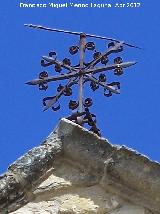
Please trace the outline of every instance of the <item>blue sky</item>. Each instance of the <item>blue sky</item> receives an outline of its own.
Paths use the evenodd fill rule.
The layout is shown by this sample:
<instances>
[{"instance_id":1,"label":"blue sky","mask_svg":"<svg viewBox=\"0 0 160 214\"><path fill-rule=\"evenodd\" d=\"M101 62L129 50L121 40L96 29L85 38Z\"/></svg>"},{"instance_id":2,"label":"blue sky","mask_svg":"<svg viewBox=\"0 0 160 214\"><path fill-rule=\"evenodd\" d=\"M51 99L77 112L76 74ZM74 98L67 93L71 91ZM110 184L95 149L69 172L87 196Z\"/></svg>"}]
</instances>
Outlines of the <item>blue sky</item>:
<instances>
[{"instance_id":1,"label":"blue sky","mask_svg":"<svg viewBox=\"0 0 160 214\"><path fill-rule=\"evenodd\" d=\"M143 47L143 50L136 49L125 47L124 53L119 55L126 61L137 60L138 64L126 70L123 76L118 77L111 75L111 80L121 81L121 94L107 98L103 96L103 92L100 90L93 94L87 90L86 95L90 94L94 101L94 105L91 111L97 115L98 126L101 130L102 136L108 139L113 144L125 145L139 151L154 160L160 161L160 98L160 74L159 67L160 45L159 41L160 35L160 28L159 1L149 2L139 1L142 7L136 8L102 8L63 8L58 9L52 8L19 8L20 1L16 0L12 1L7 0L1 2L0 11L0 27L1 31L0 36L1 78L0 91L1 95L0 116L0 173L4 172L11 163L30 149L40 144L50 132L54 129L60 118L69 115L70 113L66 106L68 102L68 98L62 99L62 109L58 112L53 112L50 110L43 112L42 99L46 96L54 95L57 85L52 84L48 92L40 92L37 87L24 85L27 80L36 78L41 71L40 60L42 55L46 55L51 51L56 51L60 60L69 56L68 47L77 43L79 38L75 36L53 33L31 29L24 27L25 23L41 24L45 26L69 30L78 31L116 38ZM57 3L73 2L84 3L111 3L113 6L117 1L113 0L103 1L89 0L85 1L51 0L50 2ZM97 50L104 51L108 42L95 39L88 39L88 41L95 41ZM50 0L34 0L30 1L26 0L20 2L29 3L49 3ZM125 0L120 2L126 3Z\"/></svg>"}]
</instances>

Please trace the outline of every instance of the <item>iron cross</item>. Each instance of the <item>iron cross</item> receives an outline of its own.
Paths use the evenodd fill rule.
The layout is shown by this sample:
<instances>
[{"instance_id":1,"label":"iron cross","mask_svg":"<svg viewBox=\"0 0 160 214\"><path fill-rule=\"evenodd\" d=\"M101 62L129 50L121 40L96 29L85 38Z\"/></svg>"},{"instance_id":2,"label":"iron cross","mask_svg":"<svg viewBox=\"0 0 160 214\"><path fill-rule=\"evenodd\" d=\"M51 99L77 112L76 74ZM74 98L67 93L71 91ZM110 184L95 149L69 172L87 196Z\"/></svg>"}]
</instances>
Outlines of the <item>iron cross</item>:
<instances>
[{"instance_id":1,"label":"iron cross","mask_svg":"<svg viewBox=\"0 0 160 214\"><path fill-rule=\"evenodd\" d=\"M63 85L59 84L57 88L57 94L50 97L46 97L43 99L44 111L48 110L50 108L55 111L59 110L60 108L59 100L61 96L72 96L72 86L78 83L79 87L79 92L78 101L72 100L69 101L69 109L74 110L71 115L67 118L80 125L88 124L90 130L100 136L100 131L97 127L96 122L96 116L90 112L89 108L92 106L93 102L91 98L84 98L84 85L86 82L90 82L90 87L94 92L100 87L102 87L104 91L104 95L109 98L113 94L120 94L120 82L114 82L108 83L106 77L105 72L113 71L115 75L122 75L124 70L124 69L136 64L136 61L123 62L122 57L116 57L113 63L109 64L109 55L122 52L125 44L130 47L139 48L139 47L115 39L89 34L81 33L43 27L43 26L28 24L24 25L32 28L46 30L56 32L61 32L70 34L79 35L79 45L70 46L69 51L71 55L77 54L79 51L79 63L76 65L71 65L70 59L66 58L62 61L57 60L56 52L50 52L48 56L42 56L41 63L42 67L54 66L54 68L58 75L49 76L47 71L43 71L39 74L39 78L26 82L26 84L31 85L38 85L40 90L47 90L49 82L55 82L64 80L68 80L67 84ZM97 51L94 42L87 42L86 37L90 37L102 39L109 40L110 42L107 49L104 53ZM85 55L86 51L94 51L93 55L93 59L89 62L85 63ZM67 72L62 73L63 69ZM100 63L103 66L99 66Z\"/></svg>"}]
</instances>

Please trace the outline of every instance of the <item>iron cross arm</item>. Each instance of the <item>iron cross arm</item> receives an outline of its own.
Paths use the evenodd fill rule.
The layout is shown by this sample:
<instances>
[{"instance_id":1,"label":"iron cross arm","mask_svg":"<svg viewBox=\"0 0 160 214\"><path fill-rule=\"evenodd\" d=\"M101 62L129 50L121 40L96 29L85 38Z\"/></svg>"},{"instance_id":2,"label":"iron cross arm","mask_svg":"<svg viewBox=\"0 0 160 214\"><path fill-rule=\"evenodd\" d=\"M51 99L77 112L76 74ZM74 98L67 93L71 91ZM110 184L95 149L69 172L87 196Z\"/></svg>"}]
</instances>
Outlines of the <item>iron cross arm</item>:
<instances>
[{"instance_id":1,"label":"iron cross arm","mask_svg":"<svg viewBox=\"0 0 160 214\"><path fill-rule=\"evenodd\" d=\"M131 61L133 62L125 62L118 64L114 64L102 67L100 67L92 69L85 70L81 70L81 72L73 72L65 74L54 76L49 77L41 79L37 79L26 82L26 84L31 85L36 85L40 84L54 81L61 80L69 79L73 77L77 77L83 74L83 75L88 74L94 74L99 73L105 71L111 70L117 68L126 68L134 65L138 62L135 61Z\"/></svg>"},{"instance_id":2,"label":"iron cross arm","mask_svg":"<svg viewBox=\"0 0 160 214\"><path fill-rule=\"evenodd\" d=\"M126 68L134 65L138 62L134 61L130 61L132 62L125 62L118 64L114 64L106 66L94 68L93 69L89 69L85 71L84 70L84 74L88 74L91 73L93 74L100 73L100 72L112 70L118 68Z\"/></svg>"},{"instance_id":3,"label":"iron cross arm","mask_svg":"<svg viewBox=\"0 0 160 214\"><path fill-rule=\"evenodd\" d=\"M94 77L90 76L87 74L85 76L92 81L93 81L102 86L113 93L117 94L121 93L116 89L114 88L116 87L110 86L104 83L99 81ZM37 85L48 82L53 81L60 80L62 79L57 79L57 77L49 77L51 78L43 79L38 79L32 80L28 82L26 82L26 84L31 85ZM76 76L74 75L70 76L68 79L72 77L73 79L73 77L78 77L78 73Z\"/></svg>"},{"instance_id":4,"label":"iron cross arm","mask_svg":"<svg viewBox=\"0 0 160 214\"><path fill-rule=\"evenodd\" d=\"M62 62L57 60L52 57L44 56L42 56L42 60L43 59L48 62L52 64L57 64L66 69L70 71L77 71L77 69L71 66L67 65Z\"/></svg>"},{"instance_id":5,"label":"iron cross arm","mask_svg":"<svg viewBox=\"0 0 160 214\"><path fill-rule=\"evenodd\" d=\"M42 110L45 111L47 110L55 104L63 94L66 88L66 87L70 87L78 82L77 81L75 78L71 78L68 82L57 94L58 95L53 96L52 99L50 99L47 103L43 104L45 105L45 108ZM44 103L44 98L43 101Z\"/></svg>"},{"instance_id":6,"label":"iron cross arm","mask_svg":"<svg viewBox=\"0 0 160 214\"><path fill-rule=\"evenodd\" d=\"M41 79L36 79L26 82L26 84L31 85L38 85L44 83L56 81L60 80L64 80L69 79L73 77L78 77L79 75L78 71L77 73L75 72L71 72L73 73L69 73L55 76L48 77Z\"/></svg>"},{"instance_id":7,"label":"iron cross arm","mask_svg":"<svg viewBox=\"0 0 160 214\"><path fill-rule=\"evenodd\" d=\"M116 52L119 50L122 50L122 46L124 43L124 41L119 42L115 43L115 45L110 47L96 59L89 63L89 64L86 68L88 69L93 67L100 62L102 58L110 55L111 53Z\"/></svg>"},{"instance_id":8,"label":"iron cross arm","mask_svg":"<svg viewBox=\"0 0 160 214\"><path fill-rule=\"evenodd\" d=\"M120 91L119 90L114 87L116 86L111 86L106 84L106 83L100 81L91 75L87 74L84 76L86 76L88 80L92 81L101 86L105 89L109 90L111 92L116 94L120 94Z\"/></svg>"}]
</instances>

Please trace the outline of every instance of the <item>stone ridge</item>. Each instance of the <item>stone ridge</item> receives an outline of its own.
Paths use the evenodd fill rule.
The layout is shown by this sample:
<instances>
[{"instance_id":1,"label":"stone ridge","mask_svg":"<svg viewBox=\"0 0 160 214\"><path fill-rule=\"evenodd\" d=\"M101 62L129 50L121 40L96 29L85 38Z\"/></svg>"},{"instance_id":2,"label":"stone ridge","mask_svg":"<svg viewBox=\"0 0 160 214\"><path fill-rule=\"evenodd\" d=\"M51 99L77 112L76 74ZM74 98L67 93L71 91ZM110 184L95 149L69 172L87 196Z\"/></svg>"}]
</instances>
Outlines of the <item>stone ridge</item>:
<instances>
[{"instance_id":1,"label":"stone ridge","mask_svg":"<svg viewBox=\"0 0 160 214\"><path fill-rule=\"evenodd\" d=\"M133 202L144 206L156 212L160 212L160 164L152 161L148 158L126 147L122 146L114 146L108 142L108 140L101 138L84 128L72 122L65 119L62 119L56 131L58 137L62 140L64 151L65 156L70 158L73 162L78 160L78 162L84 165L89 168L96 173L99 180L103 181L103 186L107 191L109 190L114 193L118 194L127 200L129 199Z\"/></svg>"},{"instance_id":2,"label":"stone ridge","mask_svg":"<svg viewBox=\"0 0 160 214\"><path fill-rule=\"evenodd\" d=\"M62 119L56 128L39 147L34 148L10 166L5 174L0 177L0 213L7 213L18 209L34 199L33 193L36 188L45 178L47 171L54 167L55 161L61 158L67 158L72 161L84 166L86 170L95 176L98 181L105 190L117 195L124 199L133 203L144 207L150 210L154 213L159 213L160 207L160 164L149 160L149 159L123 146L119 147L111 145L107 140L96 135L82 127L66 119Z\"/></svg>"},{"instance_id":3,"label":"stone ridge","mask_svg":"<svg viewBox=\"0 0 160 214\"><path fill-rule=\"evenodd\" d=\"M17 209L21 207L27 203L31 200L31 193L34 188L39 184L40 180L45 174L53 164L55 159L62 153L62 143L57 137L53 137L53 138L48 140L44 142L39 146L31 150L12 164L8 169L8 170L5 174L0 176L0 213L4 214Z\"/></svg>"}]
</instances>

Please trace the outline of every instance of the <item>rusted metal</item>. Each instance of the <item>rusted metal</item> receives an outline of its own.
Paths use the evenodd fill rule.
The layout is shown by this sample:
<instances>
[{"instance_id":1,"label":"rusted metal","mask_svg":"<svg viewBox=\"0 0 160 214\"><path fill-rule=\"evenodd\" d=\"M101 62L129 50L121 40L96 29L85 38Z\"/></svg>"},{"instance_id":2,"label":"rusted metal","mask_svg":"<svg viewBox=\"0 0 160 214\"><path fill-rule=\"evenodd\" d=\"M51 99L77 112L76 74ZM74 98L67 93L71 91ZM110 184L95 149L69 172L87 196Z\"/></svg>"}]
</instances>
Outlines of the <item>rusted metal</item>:
<instances>
[{"instance_id":1,"label":"rusted metal","mask_svg":"<svg viewBox=\"0 0 160 214\"><path fill-rule=\"evenodd\" d=\"M24 24L25 26L37 29L45 30L55 32L59 32L71 34L75 35L79 35L83 33L81 32L74 32L63 30L50 28L39 25L28 24ZM113 38L109 38L107 37L101 36L90 34L84 34L88 37L90 37L100 39L111 41L115 42L119 42L119 40ZM141 49L140 47L133 45L132 45L128 43L123 43L126 45L130 47L135 48Z\"/></svg>"},{"instance_id":2,"label":"rusted metal","mask_svg":"<svg viewBox=\"0 0 160 214\"><path fill-rule=\"evenodd\" d=\"M138 48L123 41L119 41L111 38L102 37L94 35L82 33L67 31L56 29L47 28L30 24L31 25L25 25L30 27L35 28L52 31L61 32L78 35L80 36L79 45L74 45L69 48L69 53L72 55L79 53L79 61L78 65L72 65L70 58L66 58L61 61L57 60L57 54L53 51L48 54L48 56L42 56L41 65L44 69L54 65L54 68L58 75L50 76L47 71L43 71L39 74L39 78L26 82L26 84L31 85L38 85L40 90L47 90L49 82L55 82L59 81L68 80L68 82L64 85L60 83L57 88L57 94L53 96L46 97L43 99L44 111L48 110L50 108L54 111L60 110L60 106L59 99L63 96L71 96L73 91L72 86L78 83L79 89L78 101L74 100L69 100L69 108L73 111L71 115L67 118L78 124L82 126L86 123L90 128L90 130L100 136L100 131L97 127L96 122L96 116L90 112L89 108L93 105L93 100L89 97L85 99L84 88L84 84L89 81L90 87L94 92L100 87L102 87L104 91L104 96L109 97L113 94L120 94L120 82L113 82L109 83L107 77L107 72L112 71L116 75L123 75L124 69L134 65L138 62L134 61L124 62L121 57L116 57L113 61L113 63L109 63L110 61L109 56L115 53L119 53L123 51L125 45ZM93 37L112 41L108 45L107 50L103 53L97 51L94 42L86 42L87 37ZM85 61L85 55L87 50L90 51L94 51L93 56L93 60L87 63ZM100 62L103 66L99 66ZM63 70L68 71L62 73Z\"/></svg>"}]
</instances>

